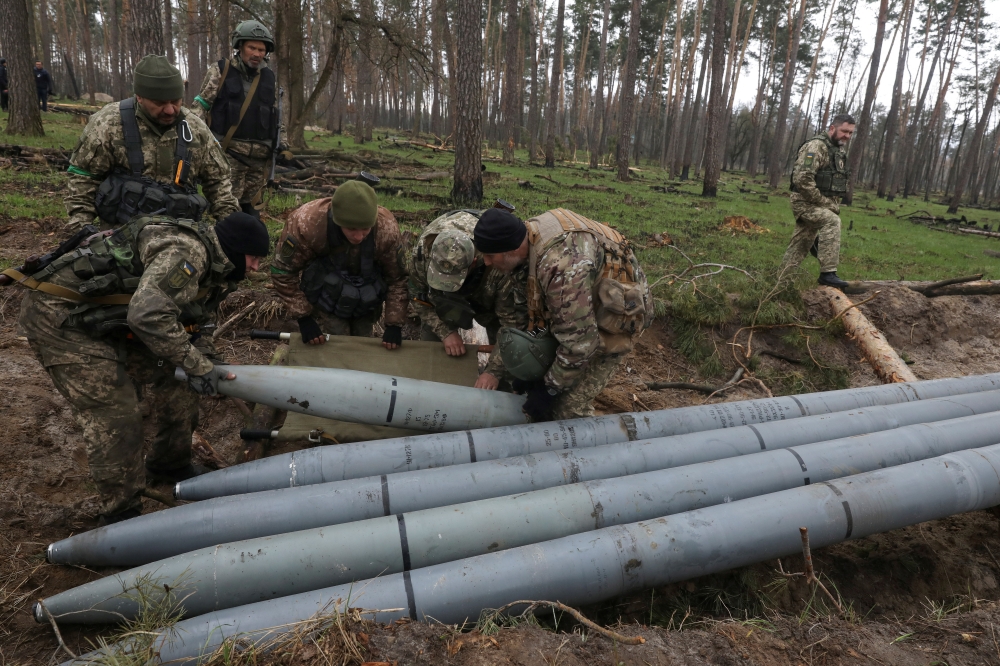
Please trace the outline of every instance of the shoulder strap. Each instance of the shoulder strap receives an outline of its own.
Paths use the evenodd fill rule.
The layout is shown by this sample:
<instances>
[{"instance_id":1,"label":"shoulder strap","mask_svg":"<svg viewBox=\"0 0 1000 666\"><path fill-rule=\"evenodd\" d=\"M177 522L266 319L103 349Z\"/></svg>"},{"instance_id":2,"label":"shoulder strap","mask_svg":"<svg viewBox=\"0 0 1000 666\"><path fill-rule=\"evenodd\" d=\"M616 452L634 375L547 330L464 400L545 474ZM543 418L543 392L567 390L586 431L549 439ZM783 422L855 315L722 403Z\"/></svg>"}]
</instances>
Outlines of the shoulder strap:
<instances>
[{"instance_id":1,"label":"shoulder strap","mask_svg":"<svg viewBox=\"0 0 1000 666\"><path fill-rule=\"evenodd\" d=\"M221 144L223 152L227 150L230 142L242 121L252 101L256 94L257 88L261 79L260 72L254 78L240 110L237 121L228 130ZM227 69L230 62L227 60Z\"/></svg>"},{"instance_id":2,"label":"shoulder strap","mask_svg":"<svg viewBox=\"0 0 1000 666\"><path fill-rule=\"evenodd\" d=\"M120 113L123 128L123 132L131 175L135 177L141 177L144 167L141 137L136 116L135 103L135 98L131 97L119 103Z\"/></svg>"},{"instance_id":3,"label":"shoulder strap","mask_svg":"<svg viewBox=\"0 0 1000 666\"><path fill-rule=\"evenodd\" d=\"M211 273L215 274L220 278L226 274L225 268L227 262L226 258L217 256L214 239L209 236L209 226L203 223L181 218L173 221L177 226L190 231L195 234L204 245L209 259Z\"/></svg>"}]
</instances>

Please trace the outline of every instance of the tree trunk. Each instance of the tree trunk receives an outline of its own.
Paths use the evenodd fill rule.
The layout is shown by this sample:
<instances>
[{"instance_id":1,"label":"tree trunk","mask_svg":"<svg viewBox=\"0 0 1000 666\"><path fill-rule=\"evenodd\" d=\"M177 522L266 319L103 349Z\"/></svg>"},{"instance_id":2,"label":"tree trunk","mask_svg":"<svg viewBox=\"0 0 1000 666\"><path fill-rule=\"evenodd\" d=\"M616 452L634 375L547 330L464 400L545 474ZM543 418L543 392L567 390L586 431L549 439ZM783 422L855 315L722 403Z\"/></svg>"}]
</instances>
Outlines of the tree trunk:
<instances>
[{"instance_id":1,"label":"tree trunk","mask_svg":"<svg viewBox=\"0 0 1000 666\"><path fill-rule=\"evenodd\" d=\"M232 27L231 23L230 0L220 0L220 6L217 27L217 31L219 42L219 57L226 60L232 52L231 43L231 31Z\"/></svg>"},{"instance_id":2,"label":"tree trunk","mask_svg":"<svg viewBox=\"0 0 1000 666\"><path fill-rule=\"evenodd\" d=\"M97 86L96 69L92 47L92 39L90 21L90 13L85 0L79 0L79 7L81 19L83 48L85 57L85 63L89 101L90 105L96 105L96 100L95 96Z\"/></svg>"},{"instance_id":3,"label":"tree trunk","mask_svg":"<svg viewBox=\"0 0 1000 666\"><path fill-rule=\"evenodd\" d=\"M848 205L852 203L855 184L857 180L857 173L866 145L868 133L871 125L871 113L874 100L882 45L884 39L885 27L887 21L889 0L881 0L872 54L867 87L862 111L857 128L857 135L852 143L848 158L848 168L850 173L847 193L843 200Z\"/></svg>"},{"instance_id":4,"label":"tree trunk","mask_svg":"<svg viewBox=\"0 0 1000 666\"><path fill-rule=\"evenodd\" d=\"M882 162L877 193L878 197L885 197L893 164L893 149L898 129L899 115L902 91L902 82L906 67L906 62L908 51L908 35L913 12L913 0L905 0L902 18L903 22L902 35L889 112L885 124L885 138Z\"/></svg>"},{"instance_id":5,"label":"tree trunk","mask_svg":"<svg viewBox=\"0 0 1000 666\"><path fill-rule=\"evenodd\" d=\"M174 43L173 26L172 0L164 0L164 41L166 48L166 54L169 61L176 65L176 55ZM228 8L228 0L223 3Z\"/></svg>"},{"instance_id":6,"label":"tree trunk","mask_svg":"<svg viewBox=\"0 0 1000 666\"><path fill-rule=\"evenodd\" d=\"M603 153L605 106L605 76L607 65L607 52L608 30L610 11L610 0L603 0L603 16L600 43L598 73L596 93L590 141L590 168L597 168Z\"/></svg>"},{"instance_id":7,"label":"tree trunk","mask_svg":"<svg viewBox=\"0 0 1000 666\"><path fill-rule=\"evenodd\" d=\"M431 34L432 66L431 79L433 95L430 122L430 133L435 136L441 134L441 57L440 16L439 6L444 0L431 0Z\"/></svg>"},{"instance_id":8,"label":"tree trunk","mask_svg":"<svg viewBox=\"0 0 1000 666\"><path fill-rule=\"evenodd\" d=\"M304 106L303 58L302 37L302 10L300 0L280 0L275 5L275 14L276 54L278 62L278 79L282 81L286 92L285 117L291 119L302 118ZM300 124L299 128L289 127L288 141L291 148L299 151L306 147Z\"/></svg>"},{"instance_id":9,"label":"tree trunk","mask_svg":"<svg viewBox=\"0 0 1000 666\"><path fill-rule=\"evenodd\" d=\"M132 55L133 64L137 64L142 57L149 54L166 55L166 51L164 41L161 8L161 0L129 0L129 11L126 21L129 40L129 49Z\"/></svg>"},{"instance_id":10,"label":"tree trunk","mask_svg":"<svg viewBox=\"0 0 1000 666\"><path fill-rule=\"evenodd\" d=\"M948 213L953 214L957 212L962 196L971 176L973 168L976 164L978 155L988 124L1000 84L1000 67L998 67L985 102L965 159L962 165L948 209Z\"/></svg>"},{"instance_id":11,"label":"tree trunk","mask_svg":"<svg viewBox=\"0 0 1000 666\"><path fill-rule=\"evenodd\" d=\"M701 63L698 84L693 108L690 120L690 124L687 128L687 136L680 179L686 181L689 177L690 169L695 157L695 146L697 131L701 116L701 106L703 86L711 51L711 39L708 32L706 32L705 45Z\"/></svg>"},{"instance_id":12,"label":"tree trunk","mask_svg":"<svg viewBox=\"0 0 1000 666\"><path fill-rule=\"evenodd\" d=\"M559 107L559 93L562 87L561 82L561 70L562 60L561 55L563 48L563 28L565 8L565 0L558 0L555 29L555 38L552 56L552 72L549 93L549 101L546 113L545 167L550 168L554 167L555 157L555 138L557 131L557 119Z\"/></svg>"},{"instance_id":13,"label":"tree trunk","mask_svg":"<svg viewBox=\"0 0 1000 666\"><path fill-rule=\"evenodd\" d=\"M193 99L200 90L200 82L203 78L204 70L200 57L200 47L201 37L200 20L198 14L198 0L187 0L186 23L187 60L188 67L187 78L187 100L189 104L193 103Z\"/></svg>"},{"instance_id":14,"label":"tree trunk","mask_svg":"<svg viewBox=\"0 0 1000 666\"><path fill-rule=\"evenodd\" d=\"M640 33L640 19L641 5L640 0L632 0L626 60L622 76L618 143L617 144L617 181L626 182L630 181L629 170L629 154L631 146L632 123L634 114L635 92L635 76L638 63L638 45Z\"/></svg>"},{"instance_id":15,"label":"tree trunk","mask_svg":"<svg viewBox=\"0 0 1000 666\"><path fill-rule=\"evenodd\" d=\"M518 78L518 48L519 22L518 0L507 0L506 50L504 78L503 115L503 163L508 164L514 164L515 136L515 127L519 114L519 102L518 89L521 83Z\"/></svg>"},{"instance_id":16,"label":"tree trunk","mask_svg":"<svg viewBox=\"0 0 1000 666\"><path fill-rule=\"evenodd\" d=\"M482 0L463 0L456 4L455 16L457 69L455 73L458 96L456 100L455 135L455 163L452 197L457 203L475 205L483 199L483 188L481 168L482 115L482 86L483 46L481 24Z\"/></svg>"},{"instance_id":17,"label":"tree trunk","mask_svg":"<svg viewBox=\"0 0 1000 666\"><path fill-rule=\"evenodd\" d=\"M725 47L726 0L714 0L712 44L712 71L708 105L705 152L706 158L702 197L717 197L717 189L721 168L720 143L725 143L725 137L722 133L723 115L726 103L723 96L723 82L726 56Z\"/></svg>"},{"instance_id":18,"label":"tree trunk","mask_svg":"<svg viewBox=\"0 0 1000 666\"><path fill-rule=\"evenodd\" d=\"M758 84L758 88L754 108L751 115L751 122L753 133L747 167L748 176L756 178L760 159L760 149L765 127L761 124L761 114L766 95L773 72L775 51L775 40L777 29L777 19L775 21L768 46L768 52L767 63L763 68Z\"/></svg>"},{"instance_id":19,"label":"tree trunk","mask_svg":"<svg viewBox=\"0 0 1000 666\"><path fill-rule=\"evenodd\" d=\"M33 49L30 43L28 26L31 19L25 2L14 0L1 0L0 5L0 42L4 46L8 60L9 89L10 93L8 122L5 132L12 135L45 136L34 83L32 55Z\"/></svg>"},{"instance_id":20,"label":"tree trunk","mask_svg":"<svg viewBox=\"0 0 1000 666\"><path fill-rule=\"evenodd\" d=\"M799 9L794 28L790 25L789 45L783 78L782 89L768 167L769 185L771 189L776 189L785 167L785 145L787 117L790 98L794 81L800 37L805 15L806 0L802 0Z\"/></svg>"},{"instance_id":21,"label":"tree trunk","mask_svg":"<svg viewBox=\"0 0 1000 666\"><path fill-rule=\"evenodd\" d=\"M534 163L537 151L539 116L539 77L540 45L538 41L538 20L537 0L529 0L529 48L532 52L531 87L528 116L528 163ZM542 14L544 13L544 2Z\"/></svg>"}]
</instances>

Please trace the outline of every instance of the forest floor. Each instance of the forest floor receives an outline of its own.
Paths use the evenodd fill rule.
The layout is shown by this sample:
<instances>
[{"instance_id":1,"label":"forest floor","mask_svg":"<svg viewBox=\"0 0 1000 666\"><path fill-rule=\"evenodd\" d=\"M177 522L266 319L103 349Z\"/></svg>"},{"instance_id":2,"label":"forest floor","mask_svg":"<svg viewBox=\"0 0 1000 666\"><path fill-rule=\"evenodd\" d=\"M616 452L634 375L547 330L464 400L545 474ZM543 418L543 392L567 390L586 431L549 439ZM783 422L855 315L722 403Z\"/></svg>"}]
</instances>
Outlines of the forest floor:
<instances>
[{"instance_id":1,"label":"forest floor","mask_svg":"<svg viewBox=\"0 0 1000 666\"><path fill-rule=\"evenodd\" d=\"M1000 529L992 513L976 511L814 551L817 570L849 609L840 617L798 580L781 578L775 561L652 590L580 609L592 620L647 641L638 647L613 643L557 615L469 632L450 626L408 623L380 626L349 619L345 632L330 632L261 659L261 663L536 664L1000 664ZM512 168L487 160L486 195L511 200L525 217L559 205L616 225L640 245L640 259L656 286L659 318L597 401L600 412L640 411L704 403L706 397L688 391L646 391L651 380L722 384L736 366L727 344L747 320L824 324L831 315L814 291L815 264L810 258L796 289L771 295L770 280L793 227L785 196L739 174L724 174L718 200L700 198L700 184L667 181L658 169L644 165L632 184L615 183L611 172L563 163L551 170L529 166L523 161ZM96 507L77 428L66 406L18 333L16 323L22 291L0 289L0 381L9 388L0 394L5 453L0 470L0 664L47 664L63 660L51 627L33 622L31 602L115 571L47 565L43 557L46 544L94 526ZM1000 371L1000 296L928 298L903 288L888 288L862 308L922 379ZM936 232L900 219L898 213L926 209L941 215L944 207L910 199L888 205L863 192L856 207L845 207L845 234L843 276L861 279L936 279L981 272L996 278L995 260L982 252L1000 245L992 240ZM755 349L774 351L797 362L755 355L754 374L776 394L876 384L872 370L835 325L809 334L768 332L755 339ZM55 245L61 236L63 175L39 165L24 169L0 163L0 266L17 265L28 255ZM275 343L246 339L249 327L291 330L262 274L253 274L223 307L228 315L254 299L259 306L220 346L235 363L265 363ZM349 138L309 133L311 145L344 151L392 184L392 177L449 168L449 157L384 141L355 147ZM448 181L395 181L402 193L380 199L413 231L447 208ZM237 432L244 418L230 400L202 399L201 433L223 457L234 461L242 447ZM67 647L78 653L117 633L116 627L61 628ZM680 250L698 262L725 264L748 271L751 277L733 270L692 283L679 276L688 265ZM81 127L72 115L47 114L50 146L68 145ZM286 212L309 196L285 194L272 198L265 214L275 234ZM742 214L768 231L748 234L723 227L723 217ZM760 387L746 382L711 400L718 401L763 397ZM962 209L969 218L997 225L1000 212ZM801 571L801 557L782 558L783 571ZM604 184L615 192L570 189L576 184ZM675 245L662 245L655 235L668 236ZM147 512L163 507L145 499Z\"/></svg>"}]
</instances>

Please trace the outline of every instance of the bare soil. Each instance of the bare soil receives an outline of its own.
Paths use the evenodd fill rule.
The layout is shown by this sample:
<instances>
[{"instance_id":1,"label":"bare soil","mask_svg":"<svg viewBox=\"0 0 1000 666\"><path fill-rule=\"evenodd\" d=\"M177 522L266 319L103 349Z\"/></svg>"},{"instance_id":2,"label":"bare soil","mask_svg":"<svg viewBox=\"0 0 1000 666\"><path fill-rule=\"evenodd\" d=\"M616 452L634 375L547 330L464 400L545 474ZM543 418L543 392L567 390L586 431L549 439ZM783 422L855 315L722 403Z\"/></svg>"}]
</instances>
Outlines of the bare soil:
<instances>
[{"instance_id":1,"label":"bare soil","mask_svg":"<svg viewBox=\"0 0 1000 666\"><path fill-rule=\"evenodd\" d=\"M406 622L358 629L364 661L403 664L901 664L1000 664L1000 588L1000 533L993 513L977 511L815 551L816 568L849 606L848 620L835 616L800 580L781 577L775 561L679 584L582 609L588 617L628 635L643 635L645 644L624 646L542 615L540 622L502 629L492 637L457 632L453 627ZM88 478L78 430L66 405L16 330L21 290L0 289L0 406L4 451L0 471L0 664L40 664L63 660L50 626L35 624L29 611L32 602L114 571L46 565L45 545L96 525L95 491ZM905 289L890 288L861 309L912 362L915 374L924 379L999 371L1000 296L928 298ZM596 404L604 412L658 409L703 403L707 397L694 391L646 391L646 382L679 380L721 384L723 380L698 379L695 367L673 349L670 323L658 322L643 338ZM224 337L221 347L235 363L265 363L276 343L248 340L249 328L294 329L294 323L284 320L263 275L252 275L250 288L239 290L224 306L224 315L234 313L253 300L259 304L252 315ZM245 418L232 400L205 398L201 404L201 432L222 457L234 462L243 448L237 434ZM0 237L6 258L19 260L54 244L57 220L34 222L0 219L13 227ZM847 368L851 386L871 385L878 381L848 339L826 336L807 349L818 362ZM79 629L66 626L62 633L71 650L82 652L113 627ZM796 358L806 353L777 333L760 335L754 345ZM766 386L748 380L714 397L714 401L764 397ZM327 657L304 649L292 654L270 656L268 663L327 664ZM812 320L830 317L826 305L813 293L803 295ZM792 373L798 365L765 355L758 369ZM781 562L785 572L801 571L801 558L791 556ZM145 499L145 511L161 510L163 505ZM716 332L721 349L732 331ZM723 351L728 373L737 366Z\"/></svg>"}]
</instances>

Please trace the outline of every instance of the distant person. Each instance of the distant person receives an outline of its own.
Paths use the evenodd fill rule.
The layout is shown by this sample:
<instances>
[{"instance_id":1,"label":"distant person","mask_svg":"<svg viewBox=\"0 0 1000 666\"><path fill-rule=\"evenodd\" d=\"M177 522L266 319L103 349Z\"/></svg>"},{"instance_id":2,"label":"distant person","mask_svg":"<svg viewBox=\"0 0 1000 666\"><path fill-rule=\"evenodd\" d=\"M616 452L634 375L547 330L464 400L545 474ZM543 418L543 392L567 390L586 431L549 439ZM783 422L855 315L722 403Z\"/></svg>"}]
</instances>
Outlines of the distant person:
<instances>
[{"instance_id":1,"label":"distant person","mask_svg":"<svg viewBox=\"0 0 1000 666\"><path fill-rule=\"evenodd\" d=\"M837 275L840 250L841 220L839 216L841 198L846 195L849 176L846 147L856 128L855 118L847 114L839 114L834 117L827 131L819 134L804 143L799 149L792 173L790 203L796 219L795 230L783 258L781 277L798 267L812 247L820 263L819 284L842 289L849 284Z\"/></svg>"},{"instance_id":2,"label":"distant person","mask_svg":"<svg viewBox=\"0 0 1000 666\"><path fill-rule=\"evenodd\" d=\"M5 58L0 58L0 110L7 111L9 106L9 82Z\"/></svg>"},{"instance_id":3,"label":"distant person","mask_svg":"<svg viewBox=\"0 0 1000 666\"><path fill-rule=\"evenodd\" d=\"M36 90L41 110L47 113L48 109L48 97L52 90L53 85L51 77L47 70L44 69L41 61L36 61L34 67L34 73L36 86Z\"/></svg>"}]
</instances>

